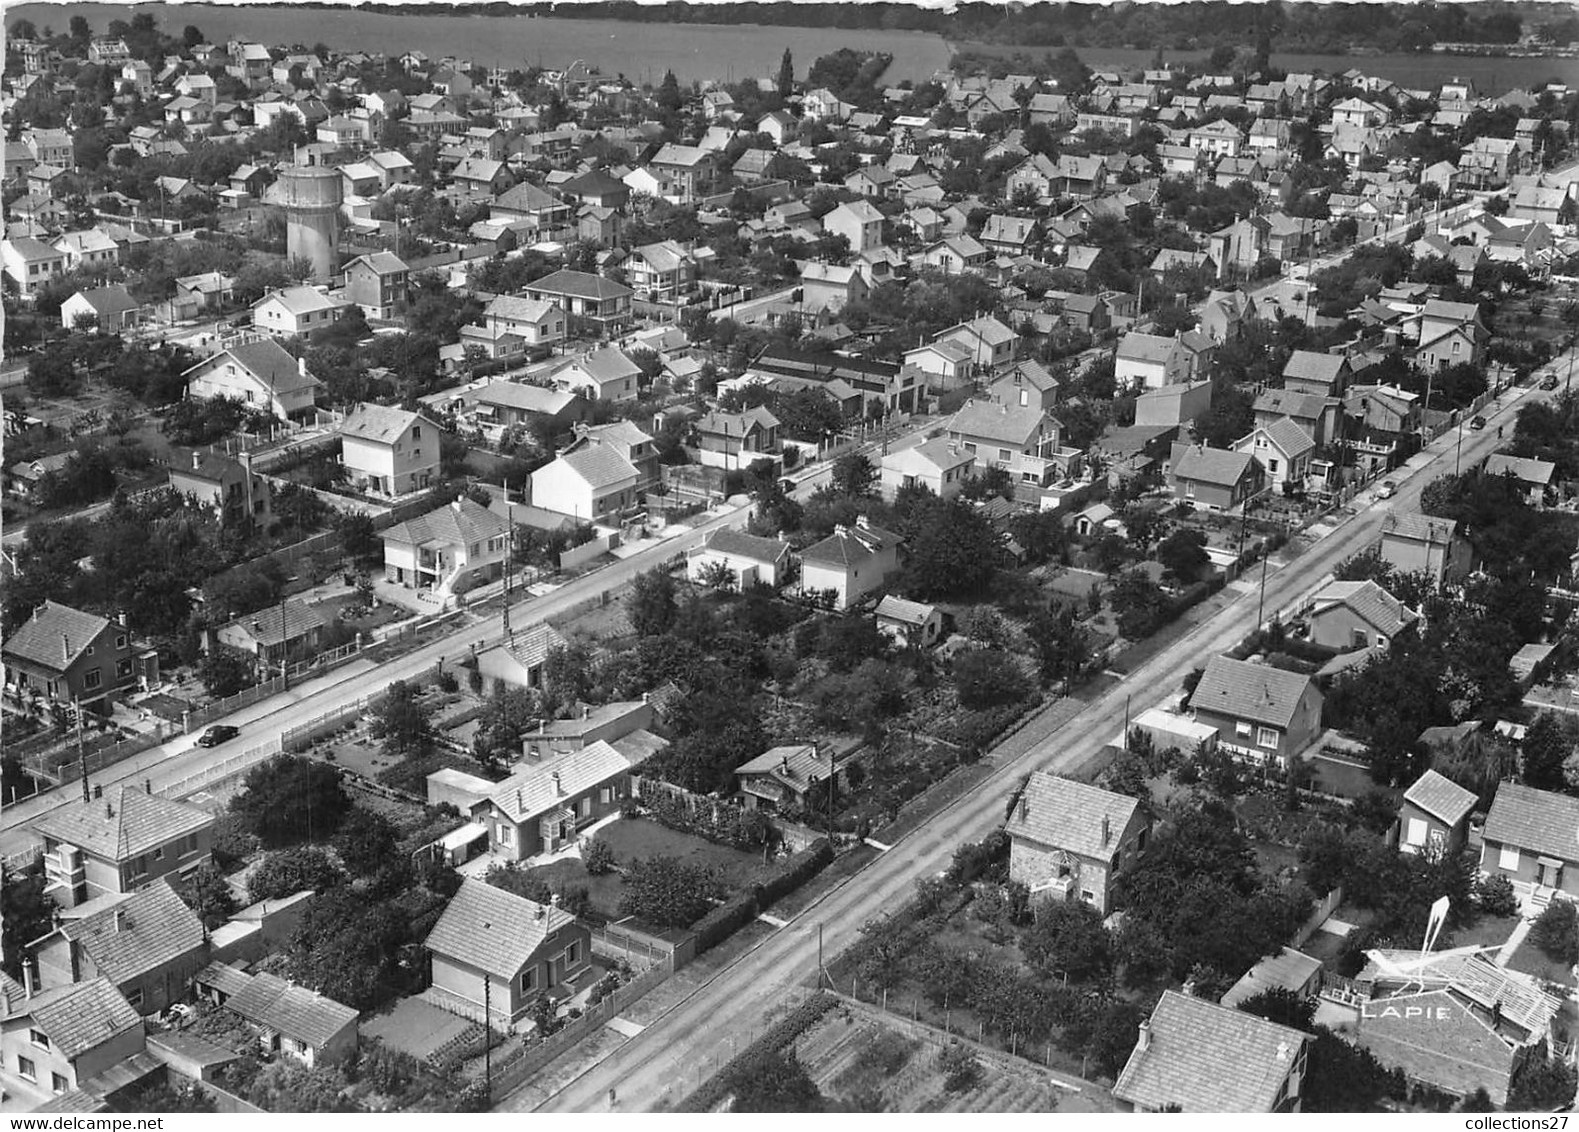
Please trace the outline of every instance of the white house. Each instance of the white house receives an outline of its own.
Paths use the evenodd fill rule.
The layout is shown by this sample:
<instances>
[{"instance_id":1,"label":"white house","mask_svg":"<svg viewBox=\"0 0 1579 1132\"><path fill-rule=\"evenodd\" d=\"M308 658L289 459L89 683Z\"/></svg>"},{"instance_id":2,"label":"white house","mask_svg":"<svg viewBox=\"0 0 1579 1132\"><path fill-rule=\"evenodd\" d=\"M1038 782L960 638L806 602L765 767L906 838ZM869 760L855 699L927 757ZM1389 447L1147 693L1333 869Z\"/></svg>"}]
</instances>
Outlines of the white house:
<instances>
[{"instance_id":1,"label":"white house","mask_svg":"<svg viewBox=\"0 0 1579 1132\"><path fill-rule=\"evenodd\" d=\"M1315 442L1308 433L1291 419L1286 417L1259 426L1235 444L1235 450L1255 457L1267 471L1267 483L1281 494L1302 489L1310 469L1310 462L1316 450Z\"/></svg>"},{"instance_id":2,"label":"white house","mask_svg":"<svg viewBox=\"0 0 1579 1132\"><path fill-rule=\"evenodd\" d=\"M536 507L588 521L609 519L637 503L639 498L639 473L635 466L612 446L597 445L568 452L530 475L530 501Z\"/></svg>"},{"instance_id":3,"label":"white house","mask_svg":"<svg viewBox=\"0 0 1579 1132\"><path fill-rule=\"evenodd\" d=\"M687 575L694 582L706 581L708 572L720 565L729 570L737 589L744 590L756 584L778 587L787 580L791 548L785 540L755 536L727 527L712 531L701 546L693 548L687 555Z\"/></svg>"},{"instance_id":4,"label":"white house","mask_svg":"<svg viewBox=\"0 0 1579 1132\"><path fill-rule=\"evenodd\" d=\"M228 397L267 411L284 420L313 409L317 392L324 384L308 371L305 360L294 358L272 338L262 338L232 346L202 360L185 372L187 395L194 398Z\"/></svg>"},{"instance_id":5,"label":"white house","mask_svg":"<svg viewBox=\"0 0 1579 1132\"><path fill-rule=\"evenodd\" d=\"M252 306L252 322L254 327L267 333L286 336L308 334L331 325L341 317L351 304L333 299L309 286L295 286L270 292Z\"/></svg>"},{"instance_id":6,"label":"white house","mask_svg":"<svg viewBox=\"0 0 1579 1132\"><path fill-rule=\"evenodd\" d=\"M879 476L881 493L884 499L891 502L901 489L923 487L943 499L955 497L972 474L976 456L957 442L947 437L935 437L915 447L891 451L881 457Z\"/></svg>"},{"instance_id":7,"label":"white house","mask_svg":"<svg viewBox=\"0 0 1579 1132\"><path fill-rule=\"evenodd\" d=\"M836 526L834 532L801 552L801 587L803 593L833 593L833 609L846 610L867 594L879 589L898 568L902 540L899 535L870 525L862 515L853 527Z\"/></svg>"},{"instance_id":8,"label":"white house","mask_svg":"<svg viewBox=\"0 0 1579 1132\"><path fill-rule=\"evenodd\" d=\"M397 408L363 404L351 413L341 425L341 461L353 486L381 495L398 496L425 489L436 475L440 454L440 426L418 413Z\"/></svg>"}]
</instances>

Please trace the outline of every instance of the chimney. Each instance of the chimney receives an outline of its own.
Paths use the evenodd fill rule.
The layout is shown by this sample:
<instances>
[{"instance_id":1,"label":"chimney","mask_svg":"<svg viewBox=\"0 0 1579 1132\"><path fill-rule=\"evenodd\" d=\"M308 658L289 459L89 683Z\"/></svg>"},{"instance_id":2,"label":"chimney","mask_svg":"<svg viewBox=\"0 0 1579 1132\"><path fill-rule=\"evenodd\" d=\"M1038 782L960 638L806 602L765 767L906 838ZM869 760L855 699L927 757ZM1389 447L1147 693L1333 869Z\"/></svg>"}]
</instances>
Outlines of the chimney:
<instances>
[{"instance_id":1,"label":"chimney","mask_svg":"<svg viewBox=\"0 0 1579 1132\"><path fill-rule=\"evenodd\" d=\"M117 621L120 626L124 627L128 627L128 614L123 610L117 613Z\"/></svg>"},{"instance_id":2,"label":"chimney","mask_svg":"<svg viewBox=\"0 0 1579 1132\"><path fill-rule=\"evenodd\" d=\"M557 770L551 773L551 776L554 788L555 796L563 796L563 791L560 774Z\"/></svg>"},{"instance_id":3,"label":"chimney","mask_svg":"<svg viewBox=\"0 0 1579 1132\"><path fill-rule=\"evenodd\" d=\"M1276 1048L1276 1059L1280 1062L1285 1062L1289 1060L1291 1049L1290 1045L1285 1041L1280 1041Z\"/></svg>"},{"instance_id":4,"label":"chimney","mask_svg":"<svg viewBox=\"0 0 1579 1132\"><path fill-rule=\"evenodd\" d=\"M1022 794L1019 801L1019 820L1023 823L1028 820L1028 799Z\"/></svg>"},{"instance_id":5,"label":"chimney","mask_svg":"<svg viewBox=\"0 0 1579 1132\"><path fill-rule=\"evenodd\" d=\"M584 721L588 719L590 715L590 705L583 703L581 706L581 719Z\"/></svg>"},{"instance_id":6,"label":"chimney","mask_svg":"<svg viewBox=\"0 0 1579 1132\"><path fill-rule=\"evenodd\" d=\"M192 470L196 471L200 469L202 455L200 450L194 449L192 453Z\"/></svg>"},{"instance_id":7,"label":"chimney","mask_svg":"<svg viewBox=\"0 0 1579 1132\"><path fill-rule=\"evenodd\" d=\"M516 793L517 793L517 806L519 810L524 810L523 790L518 786Z\"/></svg>"},{"instance_id":8,"label":"chimney","mask_svg":"<svg viewBox=\"0 0 1579 1132\"><path fill-rule=\"evenodd\" d=\"M306 364L305 356L298 358L298 372L300 377L305 378L308 376L308 372Z\"/></svg>"},{"instance_id":9,"label":"chimney","mask_svg":"<svg viewBox=\"0 0 1579 1132\"><path fill-rule=\"evenodd\" d=\"M62 652L62 659L63 663L69 663L71 657L71 653L68 634L62 632L61 636Z\"/></svg>"},{"instance_id":10,"label":"chimney","mask_svg":"<svg viewBox=\"0 0 1579 1132\"><path fill-rule=\"evenodd\" d=\"M96 801L102 799L103 795L102 785L94 785L93 790L93 796Z\"/></svg>"},{"instance_id":11,"label":"chimney","mask_svg":"<svg viewBox=\"0 0 1579 1132\"><path fill-rule=\"evenodd\" d=\"M1110 817L1104 813L1101 822L1101 843L1104 847L1108 845L1111 839L1111 824Z\"/></svg>"},{"instance_id":12,"label":"chimney","mask_svg":"<svg viewBox=\"0 0 1579 1132\"><path fill-rule=\"evenodd\" d=\"M145 778L145 794L151 796L152 792L151 787L151 778Z\"/></svg>"},{"instance_id":13,"label":"chimney","mask_svg":"<svg viewBox=\"0 0 1579 1132\"><path fill-rule=\"evenodd\" d=\"M641 702L645 705L650 703L650 692L642 692Z\"/></svg>"},{"instance_id":14,"label":"chimney","mask_svg":"<svg viewBox=\"0 0 1579 1132\"><path fill-rule=\"evenodd\" d=\"M113 803L109 799L105 799L105 809L106 817L112 819L115 815L113 807Z\"/></svg>"},{"instance_id":15,"label":"chimney","mask_svg":"<svg viewBox=\"0 0 1579 1132\"><path fill-rule=\"evenodd\" d=\"M1139 1023L1135 1052L1146 1052L1149 1048L1151 1036L1150 1020L1146 1019Z\"/></svg>"},{"instance_id":16,"label":"chimney","mask_svg":"<svg viewBox=\"0 0 1579 1132\"><path fill-rule=\"evenodd\" d=\"M789 776L790 770L787 756L781 756L780 772Z\"/></svg>"},{"instance_id":17,"label":"chimney","mask_svg":"<svg viewBox=\"0 0 1579 1132\"><path fill-rule=\"evenodd\" d=\"M553 893L550 898L550 906L556 909L560 907L561 897L559 893Z\"/></svg>"}]
</instances>

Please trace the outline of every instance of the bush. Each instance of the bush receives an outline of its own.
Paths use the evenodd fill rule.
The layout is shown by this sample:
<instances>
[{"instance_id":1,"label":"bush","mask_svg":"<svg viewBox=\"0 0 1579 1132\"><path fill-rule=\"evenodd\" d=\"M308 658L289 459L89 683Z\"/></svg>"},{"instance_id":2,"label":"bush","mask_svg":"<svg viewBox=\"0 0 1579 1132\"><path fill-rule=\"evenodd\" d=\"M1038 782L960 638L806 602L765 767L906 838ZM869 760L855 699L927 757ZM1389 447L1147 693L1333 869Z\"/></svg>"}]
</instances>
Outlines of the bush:
<instances>
[{"instance_id":1,"label":"bush","mask_svg":"<svg viewBox=\"0 0 1579 1132\"><path fill-rule=\"evenodd\" d=\"M586 840L581 849L582 864L589 876L596 876L606 875L614 870L616 862L613 850L608 843L594 837Z\"/></svg>"},{"instance_id":2,"label":"bush","mask_svg":"<svg viewBox=\"0 0 1579 1132\"><path fill-rule=\"evenodd\" d=\"M693 929L696 935L696 954L700 955L756 919L759 911L755 896L750 893L743 893L715 907L694 924Z\"/></svg>"},{"instance_id":3,"label":"bush","mask_svg":"<svg viewBox=\"0 0 1579 1132\"><path fill-rule=\"evenodd\" d=\"M284 897L307 889L320 890L334 886L343 879L343 872L325 850L312 846L304 846L269 854L252 872L248 879L248 897L254 902Z\"/></svg>"},{"instance_id":4,"label":"bush","mask_svg":"<svg viewBox=\"0 0 1579 1132\"><path fill-rule=\"evenodd\" d=\"M941 1053L938 1060L938 1068L944 1075L944 1090L951 1094L967 1092L976 1087L981 1079L981 1067L973 1053L962 1045L956 1043L948 1046Z\"/></svg>"},{"instance_id":5,"label":"bush","mask_svg":"<svg viewBox=\"0 0 1579 1132\"><path fill-rule=\"evenodd\" d=\"M1529 933L1530 940L1552 960L1570 967L1579 962L1579 909L1573 902L1558 899L1551 902L1532 926Z\"/></svg>"},{"instance_id":6,"label":"bush","mask_svg":"<svg viewBox=\"0 0 1579 1132\"><path fill-rule=\"evenodd\" d=\"M838 999L827 993L819 993L804 1001L733 1059L676 1107L676 1112L697 1113L712 1112L720 1106L728 1096L736 1071L742 1066L758 1063L764 1054L775 1053L785 1048L838 1004Z\"/></svg>"},{"instance_id":7,"label":"bush","mask_svg":"<svg viewBox=\"0 0 1579 1132\"><path fill-rule=\"evenodd\" d=\"M1518 914L1518 903L1511 880L1502 875L1493 875L1482 879L1476 891L1476 902L1479 909L1483 914L1500 917Z\"/></svg>"},{"instance_id":8,"label":"bush","mask_svg":"<svg viewBox=\"0 0 1579 1132\"><path fill-rule=\"evenodd\" d=\"M808 848L793 855L784 862L767 879L754 886L754 895L759 906L766 907L781 897L800 887L833 862L835 856L831 843L825 838L819 838Z\"/></svg>"}]
</instances>

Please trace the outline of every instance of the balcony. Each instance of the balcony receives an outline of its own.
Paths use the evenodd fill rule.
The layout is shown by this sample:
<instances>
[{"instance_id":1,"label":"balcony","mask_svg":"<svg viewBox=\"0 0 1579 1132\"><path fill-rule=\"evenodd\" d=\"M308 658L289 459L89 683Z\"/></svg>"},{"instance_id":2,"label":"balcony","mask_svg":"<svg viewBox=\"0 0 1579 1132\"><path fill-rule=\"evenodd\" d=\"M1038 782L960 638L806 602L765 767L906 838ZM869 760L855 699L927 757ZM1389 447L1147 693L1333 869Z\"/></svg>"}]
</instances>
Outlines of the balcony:
<instances>
[{"instance_id":1,"label":"balcony","mask_svg":"<svg viewBox=\"0 0 1579 1132\"><path fill-rule=\"evenodd\" d=\"M46 876L50 887L73 889L85 882L85 859L80 850L61 847L52 852L45 853L43 859Z\"/></svg>"}]
</instances>

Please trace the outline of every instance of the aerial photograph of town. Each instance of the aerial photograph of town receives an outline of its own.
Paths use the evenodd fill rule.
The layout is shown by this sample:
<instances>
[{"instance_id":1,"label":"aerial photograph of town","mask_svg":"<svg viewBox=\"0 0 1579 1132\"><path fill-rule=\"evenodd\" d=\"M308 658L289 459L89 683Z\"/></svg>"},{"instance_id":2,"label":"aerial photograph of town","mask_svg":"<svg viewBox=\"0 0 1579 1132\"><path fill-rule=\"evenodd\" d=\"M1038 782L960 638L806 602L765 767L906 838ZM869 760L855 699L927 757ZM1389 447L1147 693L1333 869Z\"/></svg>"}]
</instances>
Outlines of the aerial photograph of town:
<instances>
[{"instance_id":1,"label":"aerial photograph of town","mask_svg":"<svg viewBox=\"0 0 1579 1132\"><path fill-rule=\"evenodd\" d=\"M1084 1125L1126 1113L1430 1113L1457 1129L1567 1126L1464 1114L1567 1114L1579 1093L1579 38L1574 3L611 3L4 5L0 402L0 1117L11 1129L154 1129L281 1113L832 1113L1056 1114Z\"/></svg>"}]
</instances>

